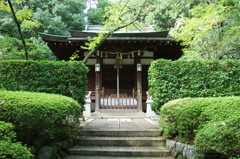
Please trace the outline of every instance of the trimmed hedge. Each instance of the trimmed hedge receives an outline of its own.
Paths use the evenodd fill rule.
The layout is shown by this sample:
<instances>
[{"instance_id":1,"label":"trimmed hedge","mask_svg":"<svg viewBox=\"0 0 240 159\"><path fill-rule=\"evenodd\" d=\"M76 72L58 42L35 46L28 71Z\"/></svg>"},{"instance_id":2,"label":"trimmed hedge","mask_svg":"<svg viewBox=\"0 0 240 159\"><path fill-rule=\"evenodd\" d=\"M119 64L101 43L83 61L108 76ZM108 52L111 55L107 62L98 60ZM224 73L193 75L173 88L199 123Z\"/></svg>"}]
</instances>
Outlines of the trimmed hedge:
<instances>
[{"instance_id":1,"label":"trimmed hedge","mask_svg":"<svg viewBox=\"0 0 240 159\"><path fill-rule=\"evenodd\" d=\"M0 158L3 159L29 159L33 158L33 156L30 152L27 147L22 145L20 142L16 142L16 134L14 131L14 126L10 123L6 123L2 121L0 121Z\"/></svg>"},{"instance_id":2,"label":"trimmed hedge","mask_svg":"<svg viewBox=\"0 0 240 159\"><path fill-rule=\"evenodd\" d=\"M58 95L42 93L20 92L4 91L0 91L0 99L5 101L0 108L0 120L11 123L15 126L15 130L17 134L18 140L29 146L33 145L36 146L46 145L54 141L68 138L77 134L79 126L79 119L82 111L82 107L78 103L78 102L69 97Z\"/></svg>"},{"instance_id":3,"label":"trimmed hedge","mask_svg":"<svg viewBox=\"0 0 240 159\"><path fill-rule=\"evenodd\" d=\"M212 97L235 96L240 96L240 61L238 60L207 61L193 60L188 61L184 60L173 61L160 59L159 60L153 61L149 69L149 92L153 97L154 102L152 106L155 111L160 110L161 106L165 103L171 100L188 97Z\"/></svg>"},{"instance_id":4,"label":"trimmed hedge","mask_svg":"<svg viewBox=\"0 0 240 159\"><path fill-rule=\"evenodd\" d=\"M85 95L87 78L87 74L88 70L82 62L72 61L67 62L61 61L56 62L44 61L38 62L40 61L12 60L6 61L1 59L0 64L0 88L12 91L20 91L41 92L66 95L73 98L83 105L85 101Z\"/></svg>"},{"instance_id":5,"label":"trimmed hedge","mask_svg":"<svg viewBox=\"0 0 240 159\"><path fill-rule=\"evenodd\" d=\"M229 157L235 157L239 155L240 149L240 97L219 97L215 98L188 98L170 101L162 106L161 111L159 123L164 137L182 141L183 142L187 142L194 143L197 148L206 150L209 149L226 154Z\"/></svg>"}]
</instances>

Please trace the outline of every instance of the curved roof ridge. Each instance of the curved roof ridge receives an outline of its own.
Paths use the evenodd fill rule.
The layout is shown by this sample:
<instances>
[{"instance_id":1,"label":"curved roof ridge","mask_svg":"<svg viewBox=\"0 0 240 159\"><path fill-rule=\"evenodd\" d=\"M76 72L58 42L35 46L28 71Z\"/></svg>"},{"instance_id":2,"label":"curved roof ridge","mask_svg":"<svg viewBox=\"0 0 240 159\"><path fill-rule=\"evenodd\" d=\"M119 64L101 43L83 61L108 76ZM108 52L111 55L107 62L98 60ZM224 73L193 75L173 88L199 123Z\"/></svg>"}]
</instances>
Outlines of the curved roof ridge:
<instances>
[{"instance_id":1,"label":"curved roof ridge","mask_svg":"<svg viewBox=\"0 0 240 159\"><path fill-rule=\"evenodd\" d=\"M119 32L123 33L136 32L155 32L154 26L152 25L144 25L144 27L143 25L141 29L143 30L139 31L138 29L134 30L126 30L126 28L120 29L121 30L115 32ZM104 33L103 27L104 29L104 25L85 25L85 29L81 31L84 32L96 32L103 31ZM113 28L108 28L110 29L105 31L110 31L114 28L112 27Z\"/></svg>"}]
</instances>

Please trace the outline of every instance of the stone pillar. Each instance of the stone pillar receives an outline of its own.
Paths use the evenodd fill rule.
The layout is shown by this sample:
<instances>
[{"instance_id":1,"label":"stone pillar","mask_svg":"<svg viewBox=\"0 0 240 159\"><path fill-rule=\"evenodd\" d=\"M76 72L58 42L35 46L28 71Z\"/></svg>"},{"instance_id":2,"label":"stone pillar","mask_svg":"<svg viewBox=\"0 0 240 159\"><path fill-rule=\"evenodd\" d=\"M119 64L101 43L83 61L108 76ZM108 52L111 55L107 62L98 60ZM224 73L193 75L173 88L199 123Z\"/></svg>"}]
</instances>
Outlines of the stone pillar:
<instances>
[{"instance_id":1,"label":"stone pillar","mask_svg":"<svg viewBox=\"0 0 240 159\"><path fill-rule=\"evenodd\" d=\"M153 111L151 107L151 103L153 102L152 97L148 95L147 102L146 100L147 105L146 112L146 117L156 117L157 116L155 112Z\"/></svg>"},{"instance_id":2,"label":"stone pillar","mask_svg":"<svg viewBox=\"0 0 240 159\"><path fill-rule=\"evenodd\" d=\"M91 117L91 100L90 96L91 92L86 98L85 100L86 104L84 106L83 116L86 117Z\"/></svg>"}]
</instances>

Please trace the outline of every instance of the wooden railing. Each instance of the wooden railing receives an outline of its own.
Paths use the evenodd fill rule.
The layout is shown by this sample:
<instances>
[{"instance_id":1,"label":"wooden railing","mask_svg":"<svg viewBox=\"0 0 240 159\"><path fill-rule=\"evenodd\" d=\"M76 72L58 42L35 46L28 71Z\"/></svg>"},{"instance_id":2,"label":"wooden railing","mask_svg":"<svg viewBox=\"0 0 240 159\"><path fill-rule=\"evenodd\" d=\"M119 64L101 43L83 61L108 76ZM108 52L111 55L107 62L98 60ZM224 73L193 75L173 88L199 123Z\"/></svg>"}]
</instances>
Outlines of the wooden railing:
<instances>
[{"instance_id":1,"label":"wooden railing","mask_svg":"<svg viewBox=\"0 0 240 159\"><path fill-rule=\"evenodd\" d=\"M99 91L100 95L100 102L99 100L100 109L137 109L137 104L138 106L137 99L137 91L133 90L135 89L129 91L129 90L125 93L119 94L119 98L118 95L117 97L116 90L110 89L104 90L104 89L101 91ZM91 98L91 100L95 101L96 93L96 91L87 91L87 96ZM142 91L142 100L146 100L147 99L147 95L146 92L148 91Z\"/></svg>"},{"instance_id":2,"label":"wooden railing","mask_svg":"<svg viewBox=\"0 0 240 159\"><path fill-rule=\"evenodd\" d=\"M113 94L109 96L101 96L100 101L100 109L137 109L137 101L135 97L129 96L125 94L119 94L119 96L115 95L117 94Z\"/></svg>"}]
</instances>

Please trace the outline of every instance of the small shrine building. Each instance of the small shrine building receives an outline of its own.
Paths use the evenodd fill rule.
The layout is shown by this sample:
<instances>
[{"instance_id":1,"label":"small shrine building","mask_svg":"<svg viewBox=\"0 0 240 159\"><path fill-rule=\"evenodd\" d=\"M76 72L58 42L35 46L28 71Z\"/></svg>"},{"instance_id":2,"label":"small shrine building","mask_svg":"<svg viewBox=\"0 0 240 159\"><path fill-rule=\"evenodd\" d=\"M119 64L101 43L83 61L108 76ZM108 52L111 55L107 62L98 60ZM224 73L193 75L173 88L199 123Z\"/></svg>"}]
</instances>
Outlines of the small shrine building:
<instances>
[{"instance_id":1,"label":"small shrine building","mask_svg":"<svg viewBox=\"0 0 240 159\"><path fill-rule=\"evenodd\" d=\"M127 112L145 111L147 94L146 93L148 89L148 71L151 61L161 58L175 60L179 59L182 55L182 46L173 37L169 36L167 31L155 32L150 26L146 26L142 32L138 31L127 32L122 30L115 33L105 41L95 53L94 55L89 58L86 64L90 70L88 74L88 82L87 91L91 93L91 98L93 102L92 110L95 111L114 111L112 110ZM88 40L90 38L96 37L98 32L102 29L102 26L90 25L87 25L83 31L73 30L70 31L71 36L61 36L39 33L39 34L59 60L68 60L73 54L77 55L77 60L83 60L88 53L88 50L81 48Z\"/></svg>"}]
</instances>

